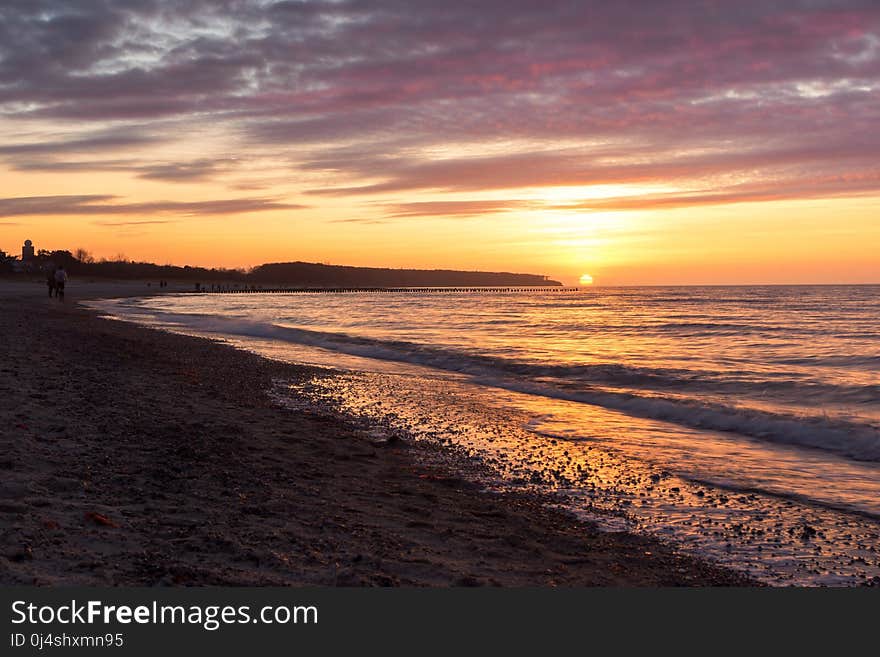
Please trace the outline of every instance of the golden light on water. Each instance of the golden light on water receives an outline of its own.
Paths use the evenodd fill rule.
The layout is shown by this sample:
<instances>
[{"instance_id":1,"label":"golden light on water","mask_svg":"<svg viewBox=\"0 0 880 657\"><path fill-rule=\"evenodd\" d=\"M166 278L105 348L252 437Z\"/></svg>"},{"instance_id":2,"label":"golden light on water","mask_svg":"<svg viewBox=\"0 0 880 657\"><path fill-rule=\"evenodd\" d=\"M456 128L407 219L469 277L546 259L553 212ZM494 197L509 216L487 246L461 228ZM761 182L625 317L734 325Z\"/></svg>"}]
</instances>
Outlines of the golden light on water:
<instances>
[{"instance_id":1,"label":"golden light on water","mask_svg":"<svg viewBox=\"0 0 880 657\"><path fill-rule=\"evenodd\" d=\"M594 281L593 277L589 274L584 273L579 280L579 285L584 286L592 285Z\"/></svg>"}]
</instances>

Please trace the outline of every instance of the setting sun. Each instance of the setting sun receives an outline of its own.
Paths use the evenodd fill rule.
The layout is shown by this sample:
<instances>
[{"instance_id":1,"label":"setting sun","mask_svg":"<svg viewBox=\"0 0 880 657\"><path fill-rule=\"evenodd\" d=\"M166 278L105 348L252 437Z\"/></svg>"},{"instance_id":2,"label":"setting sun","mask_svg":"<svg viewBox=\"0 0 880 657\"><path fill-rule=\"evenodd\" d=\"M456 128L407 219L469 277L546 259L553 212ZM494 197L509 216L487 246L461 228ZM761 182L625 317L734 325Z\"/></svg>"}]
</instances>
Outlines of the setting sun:
<instances>
[{"instance_id":1,"label":"setting sun","mask_svg":"<svg viewBox=\"0 0 880 657\"><path fill-rule=\"evenodd\" d=\"M579 285L584 286L592 285L594 281L592 276L588 274L583 274L579 280Z\"/></svg>"}]
</instances>

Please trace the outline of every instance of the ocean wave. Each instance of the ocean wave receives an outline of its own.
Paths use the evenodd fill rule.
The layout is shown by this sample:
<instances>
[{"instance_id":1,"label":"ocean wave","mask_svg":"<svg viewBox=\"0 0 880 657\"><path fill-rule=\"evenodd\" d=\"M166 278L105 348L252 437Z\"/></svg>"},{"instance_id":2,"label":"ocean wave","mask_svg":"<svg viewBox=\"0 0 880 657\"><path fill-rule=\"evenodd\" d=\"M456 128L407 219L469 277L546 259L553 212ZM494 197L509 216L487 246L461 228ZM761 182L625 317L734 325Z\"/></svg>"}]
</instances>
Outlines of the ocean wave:
<instances>
[{"instance_id":1,"label":"ocean wave","mask_svg":"<svg viewBox=\"0 0 880 657\"><path fill-rule=\"evenodd\" d=\"M880 404L880 385L849 385L833 384L793 377L789 372L738 370L730 369L720 373L705 370L662 367L648 367L616 363L562 364L526 362L513 359L465 352L405 341L380 340L341 333L332 333L275 325L270 328L261 324L243 326L245 331L256 331L255 337L271 337L338 351L362 357L403 362L471 375L498 374L528 379L555 379L563 385L612 386L651 390L709 393L744 396L758 396L764 399L785 397L806 405L841 404Z\"/></svg>"},{"instance_id":2,"label":"ocean wave","mask_svg":"<svg viewBox=\"0 0 880 657\"><path fill-rule=\"evenodd\" d=\"M330 333L235 318L227 318L204 314L155 312L152 317L161 325L232 336L277 340L344 353L348 355L417 365L468 375L477 383L524 393L600 406L643 418L664 421L696 429L731 432L756 439L826 450L858 460L880 461L880 430L875 426L826 417L777 413L759 409L703 402L696 399L665 396L664 390L721 390L747 403L741 394L745 390L752 393L771 390L796 392L801 399L812 396L825 398L833 394L837 400L877 402L880 397L880 386L838 386L787 380L749 380L757 374L748 372L739 373L741 380L721 380L710 373L688 370L647 368L615 364L565 365L526 363L401 341L385 341L339 333ZM639 391L621 391L602 388L611 385L641 387ZM725 373L728 378L737 374Z\"/></svg>"},{"instance_id":3,"label":"ocean wave","mask_svg":"<svg viewBox=\"0 0 880 657\"><path fill-rule=\"evenodd\" d=\"M729 369L719 372L696 369L652 367L614 363L564 364L526 362L514 359L478 354L407 341L382 340L343 333L328 332L255 321L243 318L220 317L208 314L152 312L158 320L174 323L183 323L195 329L241 336L274 339L343 352L354 356L409 363L467 374L497 373L535 379L556 379L561 382L636 388L647 390L660 390L768 397L788 395L803 404L843 403L847 404L880 403L880 385L846 385L825 383L798 377L789 372L755 371L744 369Z\"/></svg>"},{"instance_id":4,"label":"ocean wave","mask_svg":"<svg viewBox=\"0 0 880 657\"><path fill-rule=\"evenodd\" d=\"M809 355L811 356L778 358L772 360L776 363L801 366L805 365L818 366L846 367L861 368L880 368L880 355Z\"/></svg>"},{"instance_id":5,"label":"ocean wave","mask_svg":"<svg viewBox=\"0 0 880 657\"><path fill-rule=\"evenodd\" d=\"M568 390L520 381L493 381L482 379L481 383L501 387L520 392L585 403L623 412L631 416L668 422L696 429L736 433L747 437L771 442L825 450L857 460L868 461L880 461L880 430L873 426L818 416L802 416L688 400L651 397L625 393Z\"/></svg>"}]
</instances>

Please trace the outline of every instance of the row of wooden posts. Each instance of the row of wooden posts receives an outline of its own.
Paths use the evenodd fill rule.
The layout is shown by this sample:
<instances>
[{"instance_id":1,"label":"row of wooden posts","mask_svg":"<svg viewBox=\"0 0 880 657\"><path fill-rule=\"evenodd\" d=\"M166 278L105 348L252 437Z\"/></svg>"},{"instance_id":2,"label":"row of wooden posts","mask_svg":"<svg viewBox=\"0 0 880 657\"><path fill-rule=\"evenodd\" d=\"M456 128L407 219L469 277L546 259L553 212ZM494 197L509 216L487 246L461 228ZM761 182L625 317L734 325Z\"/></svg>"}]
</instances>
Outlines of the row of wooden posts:
<instances>
[{"instance_id":1,"label":"row of wooden posts","mask_svg":"<svg viewBox=\"0 0 880 657\"><path fill-rule=\"evenodd\" d=\"M370 293L374 294L391 293L435 294L442 293L511 293L534 292L575 292L580 288L559 286L537 287L522 286L518 287L394 287L353 287L293 288L275 287L271 288L243 287L213 286L209 288L204 286L197 286L194 292L214 294L333 294Z\"/></svg>"}]
</instances>

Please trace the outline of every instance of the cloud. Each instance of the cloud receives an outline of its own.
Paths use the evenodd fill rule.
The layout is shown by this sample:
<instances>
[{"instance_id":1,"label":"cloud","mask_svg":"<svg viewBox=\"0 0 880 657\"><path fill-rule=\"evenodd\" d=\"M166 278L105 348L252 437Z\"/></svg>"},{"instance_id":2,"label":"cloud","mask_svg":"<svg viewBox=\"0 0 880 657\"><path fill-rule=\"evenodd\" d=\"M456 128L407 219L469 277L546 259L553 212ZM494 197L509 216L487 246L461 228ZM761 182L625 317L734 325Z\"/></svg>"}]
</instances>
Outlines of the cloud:
<instances>
[{"instance_id":1,"label":"cloud","mask_svg":"<svg viewBox=\"0 0 880 657\"><path fill-rule=\"evenodd\" d=\"M297 173L319 173L327 182L317 195L385 194L424 189L465 192L523 187L676 180L683 188L698 188L710 178L718 199L742 193L731 188L744 180L773 180L793 191L802 182L825 177L827 195L857 193L843 179L877 171L880 76L880 5L871 0L795 0L784 3L744 0L734 3L636 2L489 0L478 3L437 3L432 0L368 0L300 2L128 0L114 3L52 0L14 0L0 5L0 111L7 124L44 125L46 138L17 140L14 128L5 128L0 155L19 169L84 170L92 153L137 149L163 140L197 147L203 129L210 126L243 161L269 154L291 162ZM137 177L164 182L198 182L226 173L224 158L148 161L130 152L117 164ZM51 129L62 122L92 131L84 136L56 140ZM95 159L95 169L117 167L107 156ZM147 130L127 133L127 125L135 123Z\"/></svg>"},{"instance_id":2,"label":"cloud","mask_svg":"<svg viewBox=\"0 0 880 657\"><path fill-rule=\"evenodd\" d=\"M304 164L309 169L326 167L337 170L347 166L352 177L379 177L385 180L366 185L314 188L306 191L311 194L337 196L388 194L422 190L466 192L554 186L583 186L615 184L634 184L685 183L692 178L715 178L718 185L732 184L719 179L734 173L745 177L759 169L763 170L763 179L786 181L812 176L805 173L812 170L840 173L876 169L875 153L880 146L880 140L869 134L853 134L833 145L806 138L799 144L740 145L735 151L721 147L688 150L692 143L681 144L682 152L667 144L646 155L642 146L629 151L625 146L615 149L600 148L551 151L528 151L509 154L423 160L379 156L372 159L365 157L348 165L341 161L323 160Z\"/></svg>"},{"instance_id":3,"label":"cloud","mask_svg":"<svg viewBox=\"0 0 880 657\"><path fill-rule=\"evenodd\" d=\"M160 141L158 138L134 132L124 133L116 131L98 133L85 137L57 140L44 140L2 145L0 149L0 156L39 155L51 155L113 151L146 145Z\"/></svg>"},{"instance_id":4,"label":"cloud","mask_svg":"<svg viewBox=\"0 0 880 657\"><path fill-rule=\"evenodd\" d=\"M430 201L392 204L387 206L387 216L398 218L403 217L461 216L466 217L520 210L534 209L536 205L535 201L510 199L512 200L479 200L457 201Z\"/></svg>"},{"instance_id":5,"label":"cloud","mask_svg":"<svg viewBox=\"0 0 880 657\"><path fill-rule=\"evenodd\" d=\"M71 161L60 161L51 159L22 161L17 159L13 159L8 162L14 170L21 171L68 172L125 171L137 166L137 162L133 160L93 160Z\"/></svg>"},{"instance_id":6,"label":"cloud","mask_svg":"<svg viewBox=\"0 0 880 657\"><path fill-rule=\"evenodd\" d=\"M751 202L796 200L874 194L880 186L880 174L851 177L840 177L834 176L809 180L787 181L776 181L771 183L732 185L720 191L708 189L666 194L648 194L631 197L614 197L557 205L553 209L570 211L575 210L607 211L612 210L638 210L716 205Z\"/></svg>"},{"instance_id":7,"label":"cloud","mask_svg":"<svg viewBox=\"0 0 880 657\"><path fill-rule=\"evenodd\" d=\"M138 177L151 180L159 180L169 182L197 182L211 179L225 170L236 161L229 159L218 160L201 159L187 162L176 162L148 165L138 168Z\"/></svg>"},{"instance_id":8,"label":"cloud","mask_svg":"<svg viewBox=\"0 0 880 657\"><path fill-rule=\"evenodd\" d=\"M80 213L84 207L112 200L113 195L64 195L62 196L46 196L30 197L0 198L0 217L49 215L67 213Z\"/></svg>"},{"instance_id":9,"label":"cloud","mask_svg":"<svg viewBox=\"0 0 880 657\"><path fill-rule=\"evenodd\" d=\"M260 198L252 199L248 198L187 202L169 201L159 201L135 203L124 203L114 202L118 197L111 195L60 195L55 196L21 197L0 199L0 217L54 215L85 215L89 216L125 214L171 214L185 216L216 215L227 215L276 210L296 210L307 206L280 202L274 199Z\"/></svg>"},{"instance_id":10,"label":"cloud","mask_svg":"<svg viewBox=\"0 0 880 657\"><path fill-rule=\"evenodd\" d=\"M95 225L107 227L124 227L131 226L154 225L161 225L175 222L168 220L145 220L139 221L97 221L91 222Z\"/></svg>"},{"instance_id":11,"label":"cloud","mask_svg":"<svg viewBox=\"0 0 880 657\"><path fill-rule=\"evenodd\" d=\"M215 160L204 158L191 161L146 163L142 160L132 159L106 160L97 159L87 160L61 160L47 157L39 160L24 160L9 158L9 164L14 170L21 171L66 172L100 172L107 171L128 172L142 179L186 183L207 181L228 173L237 161L228 157ZM56 153L50 149L47 149L47 153Z\"/></svg>"}]
</instances>

